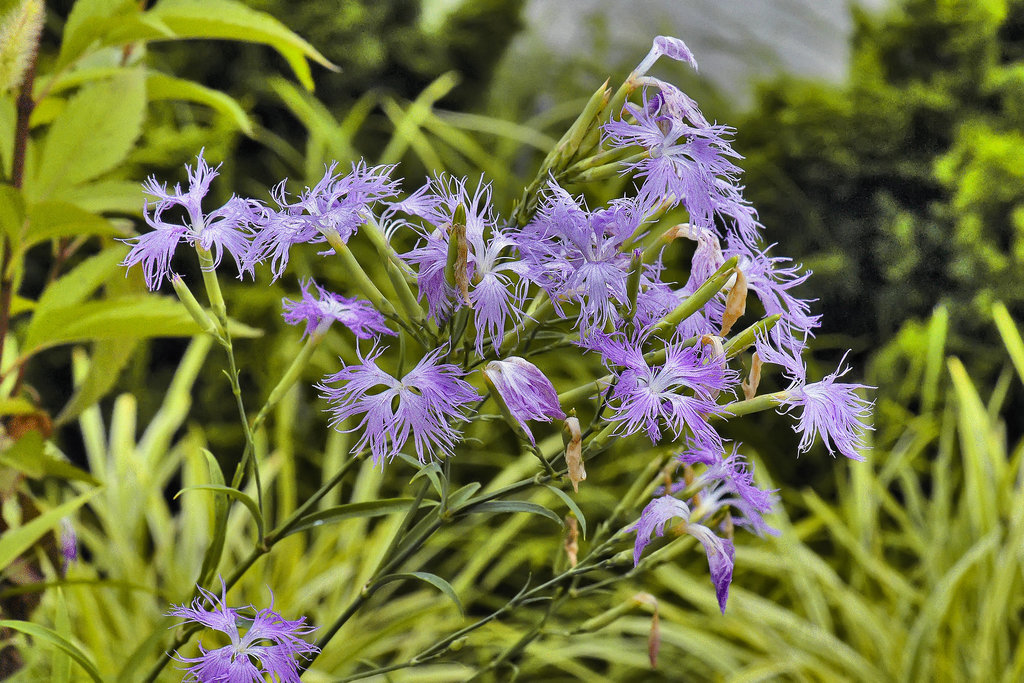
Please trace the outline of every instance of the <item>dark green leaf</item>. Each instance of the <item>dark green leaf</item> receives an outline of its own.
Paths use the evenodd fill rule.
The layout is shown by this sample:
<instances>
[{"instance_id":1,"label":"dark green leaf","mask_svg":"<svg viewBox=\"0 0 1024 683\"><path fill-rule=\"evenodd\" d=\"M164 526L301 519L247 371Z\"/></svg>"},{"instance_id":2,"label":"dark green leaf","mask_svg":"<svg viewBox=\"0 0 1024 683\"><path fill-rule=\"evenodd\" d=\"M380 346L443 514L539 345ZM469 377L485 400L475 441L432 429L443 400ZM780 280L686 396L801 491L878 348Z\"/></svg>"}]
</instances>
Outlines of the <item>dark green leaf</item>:
<instances>
[{"instance_id":1,"label":"dark green leaf","mask_svg":"<svg viewBox=\"0 0 1024 683\"><path fill-rule=\"evenodd\" d=\"M585 517L582 512L577 503L563 490L547 484L547 488L554 493L565 502L579 522L584 540L587 534L587 525Z\"/></svg>"},{"instance_id":2,"label":"dark green leaf","mask_svg":"<svg viewBox=\"0 0 1024 683\"><path fill-rule=\"evenodd\" d=\"M542 516L552 520L560 526L565 526L561 517L549 509L538 504L526 501L487 501L475 504L470 503L462 514L491 514L523 512Z\"/></svg>"},{"instance_id":3,"label":"dark green leaf","mask_svg":"<svg viewBox=\"0 0 1024 683\"><path fill-rule=\"evenodd\" d=\"M339 522L347 519L377 517L407 511L415 499L408 497L392 498L338 505L305 516L285 535L290 535L316 527ZM436 505L436 501L424 501L420 507Z\"/></svg>"},{"instance_id":4,"label":"dark green leaf","mask_svg":"<svg viewBox=\"0 0 1024 683\"><path fill-rule=\"evenodd\" d=\"M434 574L425 572L410 572L387 575L375 582L374 587L379 587L387 583L408 579L417 579L429 583L438 589L451 599L456 606L460 613L464 615L464 610L462 604L450 583L444 579Z\"/></svg>"},{"instance_id":5,"label":"dark green leaf","mask_svg":"<svg viewBox=\"0 0 1024 683\"><path fill-rule=\"evenodd\" d=\"M250 513L257 525L260 538L263 537L264 524L262 515L256 502L250 496L239 490L225 485L196 485L183 488L174 496L176 498L187 491L200 490L210 491L227 495L243 503Z\"/></svg>"}]
</instances>

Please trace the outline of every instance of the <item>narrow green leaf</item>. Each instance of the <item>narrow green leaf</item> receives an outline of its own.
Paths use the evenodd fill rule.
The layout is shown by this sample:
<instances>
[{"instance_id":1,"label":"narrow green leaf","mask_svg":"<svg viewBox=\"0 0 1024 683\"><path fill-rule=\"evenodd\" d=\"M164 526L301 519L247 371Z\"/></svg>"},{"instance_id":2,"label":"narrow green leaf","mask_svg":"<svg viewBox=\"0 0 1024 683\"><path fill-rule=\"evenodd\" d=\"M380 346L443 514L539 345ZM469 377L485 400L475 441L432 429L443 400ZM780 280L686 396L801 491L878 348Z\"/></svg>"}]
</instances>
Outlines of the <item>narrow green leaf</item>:
<instances>
[{"instance_id":1,"label":"narrow green leaf","mask_svg":"<svg viewBox=\"0 0 1024 683\"><path fill-rule=\"evenodd\" d=\"M243 492L225 485L197 485L183 488L173 497L176 498L187 491L198 490L202 490L225 494L243 503L250 513L257 525L260 538L264 536L264 524L262 515L256 502L250 496Z\"/></svg>"},{"instance_id":2,"label":"narrow green leaf","mask_svg":"<svg viewBox=\"0 0 1024 683\"><path fill-rule=\"evenodd\" d=\"M91 354L88 374L76 388L75 393L61 411L55 421L58 426L77 417L82 411L95 404L115 386L122 370L131 358L134 350L138 344L138 339L108 339L95 342Z\"/></svg>"},{"instance_id":3,"label":"narrow green leaf","mask_svg":"<svg viewBox=\"0 0 1024 683\"><path fill-rule=\"evenodd\" d=\"M527 501L486 501L475 504L471 502L460 512L467 514L485 514L516 513L521 512L543 516L553 521L561 527L564 527L564 523L560 516L544 506Z\"/></svg>"},{"instance_id":4,"label":"narrow green leaf","mask_svg":"<svg viewBox=\"0 0 1024 683\"><path fill-rule=\"evenodd\" d=\"M431 573L425 572L410 572L406 573L398 573L385 576L374 583L375 588L394 581L399 581L409 579L417 579L428 583L439 589L443 593L454 603L461 615L465 614L462 604L450 583L441 577Z\"/></svg>"},{"instance_id":5,"label":"narrow green leaf","mask_svg":"<svg viewBox=\"0 0 1024 683\"><path fill-rule=\"evenodd\" d=\"M43 626L29 622L14 620L0 620L0 628L8 628L25 634L43 643L47 643L59 649L67 654L84 669L91 679L97 683L103 683L102 677L96 666L88 655L77 646L53 630Z\"/></svg>"},{"instance_id":6,"label":"narrow green leaf","mask_svg":"<svg viewBox=\"0 0 1024 683\"><path fill-rule=\"evenodd\" d=\"M409 455L400 452L397 456L419 470L409 482L415 481L422 476L428 477L439 497L444 496L444 491L439 476L441 472L440 468L436 462L431 462L425 465Z\"/></svg>"},{"instance_id":7,"label":"narrow green leaf","mask_svg":"<svg viewBox=\"0 0 1024 683\"><path fill-rule=\"evenodd\" d=\"M547 484L547 488L549 489L565 502L579 522L583 538L586 539L587 533L587 523L584 514L575 501L566 492L559 488Z\"/></svg>"},{"instance_id":8,"label":"narrow green leaf","mask_svg":"<svg viewBox=\"0 0 1024 683\"><path fill-rule=\"evenodd\" d=\"M1020 379L1024 383L1024 341L1013 320L1004 304L996 301L992 308L992 313L997 327Z\"/></svg>"},{"instance_id":9,"label":"narrow green leaf","mask_svg":"<svg viewBox=\"0 0 1024 683\"><path fill-rule=\"evenodd\" d=\"M121 163L131 150L140 134L146 107L145 81L143 70L126 70L120 77L86 86L69 99L60 115L51 126L47 135L36 174L31 186L30 196L39 200L50 196L58 187L72 185L92 179Z\"/></svg>"},{"instance_id":10,"label":"narrow green leaf","mask_svg":"<svg viewBox=\"0 0 1024 683\"><path fill-rule=\"evenodd\" d=\"M54 623L56 627L55 632L68 641L72 635L69 611L66 598L63 589L59 587L56 590L56 613ZM69 654L62 652L55 659L53 667L53 683L70 683L71 677L72 659Z\"/></svg>"},{"instance_id":11,"label":"narrow green leaf","mask_svg":"<svg viewBox=\"0 0 1024 683\"><path fill-rule=\"evenodd\" d=\"M462 487L449 495L447 503L449 508L457 508L466 501L479 490L482 486L480 482L472 482Z\"/></svg>"},{"instance_id":12,"label":"narrow green leaf","mask_svg":"<svg viewBox=\"0 0 1024 683\"><path fill-rule=\"evenodd\" d=\"M207 87L195 82L154 71L148 71L146 81L146 89L150 100L177 100L190 101L208 106L232 120L237 127L251 138L254 134L254 129L248 116L235 99L227 94Z\"/></svg>"},{"instance_id":13,"label":"narrow green leaf","mask_svg":"<svg viewBox=\"0 0 1024 683\"><path fill-rule=\"evenodd\" d=\"M35 543L48 532L60 523L60 521L85 503L102 489L96 488L45 512L22 526L7 530L0 539L0 568L5 568L16 558Z\"/></svg>"},{"instance_id":14,"label":"narrow green leaf","mask_svg":"<svg viewBox=\"0 0 1024 683\"><path fill-rule=\"evenodd\" d=\"M211 537L210 545L205 552L197 584L206 585L216 571L221 559L226 539L226 523L229 510L228 500L226 496L213 496L210 521ZM209 480L212 485L220 487L225 486L225 482L221 468L213 454L208 449L201 449L204 458Z\"/></svg>"},{"instance_id":15,"label":"narrow green leaf","mask_svg":"<svg viewBox=\"0 0 1024 683\"><path fill-rule=\"evenodd\" d=\"M286 536L301 532L312 528L335 523L348 519L378 517L400 512L406 512L414 501L412 497L402 497L344 504L330 507L305 516L292 528L288 532ZM424 501L420 507L435 506L437 501Z\"/></svg>"}]
</instances>

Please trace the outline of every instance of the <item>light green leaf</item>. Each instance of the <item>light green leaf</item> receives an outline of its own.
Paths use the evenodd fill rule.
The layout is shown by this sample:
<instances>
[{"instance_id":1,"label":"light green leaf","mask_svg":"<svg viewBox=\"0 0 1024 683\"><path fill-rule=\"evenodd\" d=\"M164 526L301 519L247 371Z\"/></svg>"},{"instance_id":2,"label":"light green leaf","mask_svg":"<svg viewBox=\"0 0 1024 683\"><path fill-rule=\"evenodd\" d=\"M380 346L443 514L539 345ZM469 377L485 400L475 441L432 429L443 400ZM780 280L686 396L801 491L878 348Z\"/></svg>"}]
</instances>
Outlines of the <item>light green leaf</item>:
<instances>
[{"instance_id":1,"label":"light green leaf","mask_svg":"<svg viewBox=\"0 0 1024 683\"><path fill-rule=\"evenodd\" d=\"M10 185L2 184L0 188L0 237L6 237L16 249L20 245L22 238L22 231L25 220L25 204L23 196L19 190Z\"/></svg>"},{"instance_id":2,"label":"light green leaf","mask_svg":"<svg viewBox=\"0 0 1024 683\"><path fill-rule=\"evenodd\" d=\"M130 181L109 180L96 182L60 189L54 194L54 198L73 204L86 211L97 213L116 213L141 215L145 196L138 182Z\"/></svg>"},{"instance_id":3,"label":"light green leaf","mask_svg":"<svg viewBox=\"0 0 1024 683\"><path fill-rule=\"evenodd\" d=\"M83 235L116 235L120 233L109 220L69 203L49 200L29 205L28 210L28 229L25 237L24 248L46 241Z\"/></svg>"},{"instance_id":4,"label":"light green leaf","mask_svg":"<svg viewBox=\"0 0 1024 683\"><path fill-rule=\"evenodd\" d=\"M5 399L0 399L0 416L7 415L27 414L36 412L36 409L31 402L23 398L7 398Z\"/></svg>"},{"instance_id":5,"label":"light green leaf","mask_svg":"<svg viewBox=\"0 0 1024 683\"><path fill-rule=\"evenodd\" d=\"M235 99L225 93L212 89L195 82L154 71L147 72L146 88L150 100L179 100L195 102L209 106L232 120L238 128L251 138L254 134L252 123L245 112Z\"/></svg>"},{"instance_id":6,"label":"light green leaf","mask_svg":"<svg viewBox=\"0 0 1024 683\"><path fill-rule=\"evenodd\" d=\"M114 340L101 340L94 343L89 365L89 371L85 378L77 387L75 393L61 411L55 421L58 426L75 418L84 410L93 405L114 387L122 370L131 358L133 352L138 343L138 339L118 339Z\"/></svg>"},{"instance_id":7,"label":"light green leaf","mask_svg":"<svg viewBox=\"0 0 1024 683\"><path fill-rule=\"evenodd\" d=\"M561 517L549 509L538 504L527 501L487 501L475 504L471 503L464 509L459 511L463 514L491 514L523 512L542 516L552 520L561 527L565 526Z\"/></svg>"},{"instance_id":8,"label":"light green leaf","mask_svg":"<svg viewBox=\"0 0 1024 683\"><path fill-rule=\"evenodd\" d=\"M26 433L5 451L0 451L0 464L21 472L30 478L41 479L46 476L51 476L66 480L76 480L96 485L100 483L87 472L63 460L56 458L45 451L44 437L37 431L33 430Z\"/></svg>"},{"instance_id":9,"label":"light green leaf","mask_svg":"<svg viewBox=\"0 0 1024 683\"><path fill-rule=\"evenodd\" d=\"M216 571L221 559L226 538L226 523L229 510L228 500L226 496L213 496L213 502L211 513L210 528L212 532L212 538L205 554L197 583L206 585ZM212 485L219 487L226 486L221 467L213 455L208 449L202 449L209 479Z\"/></svg>"},{"instance_id":10,"label":"light green leaf","mask_svg":"<svg viewBox=\"0 0 1024 683\"><path fill-rule=\"evenodd\" d=\"M73 6L64 27L64 32L58 62L58 66L64 66L84 52L95 41L114 25L117 20L128 20L130 16L139 14L138 3L131 0L77 0Z\"/></svg>"},{"instance_id":11,"label":"light green leaf","mask_svg":"<svg viewBox=\"0 0 1024 683\"><path fill-rule=\"evenodd\" d=\"M376 517L392 514L398 512L407 512L414 499L410 497L391 498L362 502L344 504L330 507L303 517L284 535L292 535L316 527L339 522L347 519ZM436 505L435 501L424 501L420 507Z\"/></svg>"},{"instance_id":12,"label":"light green leaf","mask_svg":"<svg viewBox=\"0 0 1024 683\"><path fill-rule=\"evenodd\" d=\"M91 679L97 683L103 683L103 679L96 666L88 655L74 644L56 632L46 627L30 622L14 620L0 620L0 628L8 628L25 634L43 643L47 643L59 649L67 654L84 669Z\"/></svg>"},{"instance_id":13,"label":"light green leaf","mask_svg":"<svg viewBox=\"0 0 1024 683\"><path fill-rule=\"evenodd\" d=\"M23 345L23 356L28 356L48 347L69 343L105 339L135 339L157 337L185 337L199 334L201 330L180 302L172 298L153 295L134 295L99 301L89 301L70 306L36 311Z\"/></svg>"},{"instance_id":14,"label":"light green leaf","mask_svg":"<svg viewBox=\"0 0 1024 683\"><path fill-rule=\"evenodd\" d=\"M118 165L130 152L139 136L146 109L145 81L142 69L126 70L117 78L85 86L70 99L58 118L52 124L46 137L30 196L39 199L49 197L60 187L88 181Z\"/></svg>"},{"instance_id":15,"label":"light green leaf","mask_svg":"<svg viewBox=\"0 0 1024 683\"><path fill-rule=\"evenodd\" d=\"M35 307L37 319L40 315L45 316L49 311L77 304L84 301L105 281L115 273L125 253L122 246L106 249L83 262L53 283L47 286ZM36 321L34 317L26 334L31 338Z\"/></svg>"},{"instance_id":16,"label":"light green leaf","mask_svg":"<svg viewBox=\"0 0 1024 683\"><path fill-rule=\"evenodd\" d=\"M374 587L376 588L394 581L399 581L407 579L417 579L428 583L437 588L453 601L461 615L464 615L464 609L458 597L450 583L441 577L431 573L425 572L409 572L407 573L398 573L385 576L375 582Z\"/></svg>"},{"instance_id":17,"label":"light green leaf","mask_svg":"<svg viewBox=\"0 0 1024 683\"><path fill-rule=\"evenodd\" d=\"M329 68L336 69L319 51L269 14L255 10L236 0L162 0L151 10L142 14L137 21L125 21L105 36L104 43L111 45L146 40L159 40L171 38L199 38L235 40L265 44L277 50L289 64L302 84L312 91L313 82L307 58Z\"/></svg>"},{"instance_id":18,"label":"light green leaf","mask_svg":"<svg viewBox=\"0 0 1024 683\"><path fill-rule=\"evenodd\" d=\"M181 489L174 497L176 498L187 491L198 490L205 490L224 494L233 498L243 503L250 513L257 525L259 536L261 539L264 534L264 524L262 515L256 502L250 496L239 490L225 485L196 485Z\"/></svg>"},{"instance_id":19,"label":"light green leaf","mask_svg":"<svg viewBox=\"0 0 1024 683\"><path fill-rule=\"evenodd\" d=\"M993 305L992 310L994 320L1015 368L1020 379L1024 383L1024 342L1012 318L1004 304L998 302Z\"/></svg>"},{"instance_id":20,"label":"light green leaf","mask_svg":"<svg viewBox=\"0 0 1024 683\"><path fill-rule=\"evenodd\" d=\"M12 163L14 140L13 132L16 126L16 108L13 94L7 96L0 92L0 131L8 131L7 135L0 135L0 170L5 177L10 177Z\"/></svg>"},{"instance_id":21,"label":"light green leaf","mask_svg":"<svg viewBox=\"0 0 1024 683\"><path fill-rule=\"evenodd\" d=\"M73 499L43 513L22 526L7 530L0 539L0 569L5 568L15 559L53 528L59 524L62 519L73 512L102 489L95 488Z\"/></svg>"}]
</instances>

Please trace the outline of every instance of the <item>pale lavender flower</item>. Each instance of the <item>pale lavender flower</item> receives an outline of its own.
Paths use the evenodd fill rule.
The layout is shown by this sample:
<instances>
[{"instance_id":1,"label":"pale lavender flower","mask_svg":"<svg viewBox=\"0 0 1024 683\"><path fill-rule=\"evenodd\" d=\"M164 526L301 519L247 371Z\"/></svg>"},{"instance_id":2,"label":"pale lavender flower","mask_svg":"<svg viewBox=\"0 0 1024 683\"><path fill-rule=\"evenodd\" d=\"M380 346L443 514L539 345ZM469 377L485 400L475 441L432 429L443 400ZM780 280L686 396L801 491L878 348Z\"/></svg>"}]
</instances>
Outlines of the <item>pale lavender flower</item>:
<instances>
[{"instance_id":1,"label":"pale lavender flower","mask_svg":"<svg viewBox=\"0 0 1024 683\"><path fill-rule=\"evenodd\" d=\"M655 534L660 537L664 535L666 525L672 518L680 518L685 525L685 532L695 537L704 547L709 563L710 573L720 608L724 614L733 572L735 549L731 540L718 537L711 529L697 522L690 508L685 502L669 495L650 500L637 522L626 531L635 531L637 535L634 548L634 565L638 564L644 550L652 541Z\"/></svg>"},{"instance_id":2,"label":"pale lavender flower","mask_svg":"<svg viewBox=\"0 0 1024 683\"><path fill-rule=\"evenodd\" d=\"M249 609L256 613L251 618L240 614L240 608L227 608L223 590L221 597L200 588L201 597L194 600L191 606L172 606L169 614L224 633L230 638L232 644L212 650L206 650L200 642L200 657L183 657L177 654L177 659L188 666L185 680L203 683L262 683L266 674L279 683L300 683L299 658L306 659L319 650L301 638L316 629L305 625L305 617L294 620L286 620L269 607L257 610L250 605ZM241 626L248 626L244 635L239 631ZM213 609L206 609L205 604L211 604Z\"/></svg>"},{"instance_id":3,"label":"pale lavender flower","mask_svg":"<svg viewBox=\"0 0 1024 683\"><path fill-rule=\"evenodd\" d=\"M425 462L428 456L450 457L461 433L449 422L461 419L470 402L483 399L462 377L464 373L455 365L438 362L444 351L443 347L430 352L407 374L400 381L379 368L376 362L385 349L374 347L365 359L360 353L360 364L346 366L339 372L326 377L318 387L331 405L331 425L337 429L349 416L362 415L359 424L350 431L360 430L362 434L353 451L369 446L375 465L391 459L402 450L411 433L419 461ZM325 384L343 381L342 387L331 388Z\"/></svg>"},{"instance_id":4,"label":"pale lavender flower","mask_svg":"<svg viewBox=\"0 0 1024 683\"><path fill-rule=\"evenodd\" d=\"M369 339L384 334L392 335L396 334L386 326L384 316L367 301L354 298L347 298L325 290L311 280L300 282L303 297L297 301L282 299L284 321L290 324L306 323L304 336L312 334L319 329L326 329L334 321L340 322L351 330L358 339ZM308 290L311 285L316 291L316 296Z\"/></svg>"},{"instance_id":5,"label":"pale lavender flower","mask_svg":"<svg viewBox=\"0 0 1024 683\"><path fill-rule=\"evenodd\" d=\"M552 418L565 419L565 414L559 403L557 393L549 379L533 364L521 358L513 356L505 359L489 362L484 371L495 391L508 409L511 415L522 428L534 446L536 443L531 431L526 424L526 420L536 420L550 422Z\"/></svg>"},{"instance_id":6,"label":"pale lavender flower","mask_svg":"<svg viewBox=\"0 0 1024 683\"><path fill-rule=\"evenodd\" d=\"M78 539L71 518L66 517L61 520L59 539L60 541L61 552L63 559L63 572L66 574L68 567L78 560Z\"/></svg>"},{"instance_id":7,"label":"pale lavender flower","mask_svg":"<svg viewBox=\"0 0 1024 683\"><path fill-rule=\"evenodd\" d=\"M252 230L250 226L260 216L260 205L254 201L233 196L221 207L209 213L204 213L201 205L213 179L218 175L217 169L209 167L200 150L195 167L186 166L190 186L184 192L178 183L170 190L152 175L143 185L145 192L154 197L156 201L151 215L149 201L144 206L144 219L153 231L125 240L133 246L121 265L129 268L137 264L142 265L147 287L154 291L164 279L172 275L170 261L179 243L184 240L191 245L198 245L212 254L214 267L218 266L225 251L233 257L241 273L243 269L242 260L248 249ZM164 212L175 208L183 210L186 216L174 222L164 219Z\"/></svg>"},{"instance_id":8,"label":"pale lavender flower","mask_svg":"<svg viewBox=\"0 0 1024 683\"><path fill-rule=\"evenodd\" d=\"M336 173L337 162L328 166L322 179L312 188L308 187L293 199L286 193L284 180L274 187L271 194L279 210L265 209L258 223L258 231L245 258L245 268L251 271L257 263L270 259L274 279L281 277L287 265L291 247L297 244L326 242L326 235L336 235L343 241L347 241L365 221L371 205L378 200L396 195L398 191L398 181L390 178L395 166L369 166L363 161L353 164L351 172L343 176Z\"/></svg>"},{"instance_id":9,"label":"pale lavender flower","mask_svg":"<svg viewBox=\"0 0 1024 683\"><path fill-rule=\"evenodd\" d=\"M522 307L528 280L522 277L524 266L515 259L512 250L514 243L497 225L491 202L491 186L481 181L471 194L467 188L467 179L438 174L404 201L394 203L386 210L386 219L398 211L422 219L425 226L408 221L394 221L392 230L405 226L417 231L421 239L413 249L401 256L416 267L420 297L427 301L430 317L444 323L460 306L467 305L473 309L477 333L475 344L478 353L483 354L483 346L488 342L497 349L510 322L516 322L522 318ZM467 281L468 301L445 278L452 224L460 207L464 210L467 259L465 277Z\"/></svg>"},{"instance_id":10,"label":"pale lavender flower","mask_svg":"<svg viewBox=\"0 0 1024 683\"><path fill-rule=\"evenodd\" d=\"M648 54L631 74L631 78L642 77L661 56L666 56L677 61L682 61L690 65L695 70L699 69L693 54L681 39L668 36L656 36L653 41L651 49Z\"/></svg>"},{"instance_id":11,"label":"pale lavender flower","mask_svg":"<svg viewBox=\"0 0 1024 683\"><path fill-rule=\"evenodd\" d=\"M697 346L685 347L676 343L666 344L666 360L660 365L651 366L643 356L642 350L619 335L594 337L593 345L612 365L621 367L612 371L616 378L611 394L612 419L620 423L620 433L631 434L644 430L654 444L662 437L662 424L666 425L677 439L688 430L696 442L710 448L720 448L721 438L706 420L707 416L723 412L715 399L717 393L736 383L737 375L717 359L707 357Z\"/></svg>"},{"instance_id":12,"label":"pale lavender flower","mask_svg":"<svg viewBox=\"0 0 1024 683\"><path fill-rule=\"evenodd\" d=\"M836 370L821 381L809 384L796 381L786 392L782 403L788 413L801 408L794 430L802 436L799 446L800 453L808 451L819 433L829 452L834 455L836 449L849 459L864 460L859 451L868 448L864 438L865 431L874 428L864 422L870 417L873 403L856 395L855 390L871 388L861 384L839 383L834 381L848 372L850 367L843 367L842 360Z\"/></svg>"}]
</instances>

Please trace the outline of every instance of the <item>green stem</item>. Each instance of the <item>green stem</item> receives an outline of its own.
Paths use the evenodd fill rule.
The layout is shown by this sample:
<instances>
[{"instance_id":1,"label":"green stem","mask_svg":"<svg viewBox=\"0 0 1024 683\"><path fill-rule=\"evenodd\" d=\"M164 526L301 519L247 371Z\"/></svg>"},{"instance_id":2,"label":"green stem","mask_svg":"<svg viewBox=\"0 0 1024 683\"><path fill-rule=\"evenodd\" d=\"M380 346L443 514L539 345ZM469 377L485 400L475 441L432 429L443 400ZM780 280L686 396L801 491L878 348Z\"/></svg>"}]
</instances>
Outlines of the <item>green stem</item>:
<instances>
[{"instance_id":1,"label":"green stem","mask_svg":"<svg viewBox=\"0 0 1024 683\"><path fill-rule=\"evenodd\" d=\"M734 256L729 259L710 276L707 281L703 284L689 297L661 320L654 328L655 333L663 332L674 328L681 322L702 308L709 301L720 292L731 276L738 262L738 257Z\"/></svg>"},{"instance_id":2,"label":"green stem","mask_svg":"<svg viewBox=\"0 0 1024 683\"><path fill-rule=\"evenodd\" d=\"M396 315L397 313L392 304L383 295L367 274L346 244L336 232L326 235L328 243L342 260L348 271L348 275L354 279L356 286L371 302L380 312L386 315Z\"/></svg>"}]
</instances>

